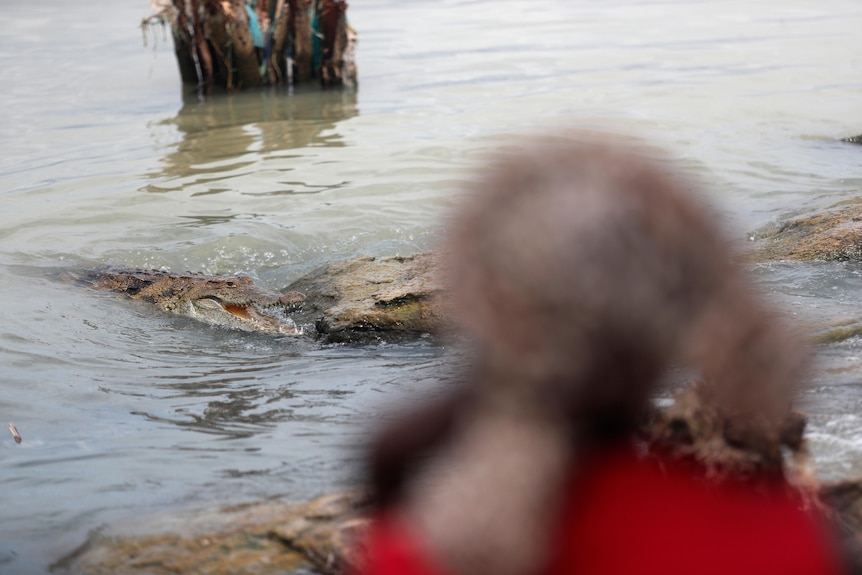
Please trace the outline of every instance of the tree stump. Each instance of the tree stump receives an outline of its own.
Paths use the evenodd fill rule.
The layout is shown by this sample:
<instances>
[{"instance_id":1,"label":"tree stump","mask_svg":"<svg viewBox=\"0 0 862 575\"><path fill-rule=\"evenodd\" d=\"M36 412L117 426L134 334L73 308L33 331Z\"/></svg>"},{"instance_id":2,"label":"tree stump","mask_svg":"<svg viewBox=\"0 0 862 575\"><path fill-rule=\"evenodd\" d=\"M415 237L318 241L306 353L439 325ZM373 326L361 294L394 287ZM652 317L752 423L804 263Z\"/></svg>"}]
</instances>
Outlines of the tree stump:
<instances>
[{"instance_id":1,"label":"tree stump","mask_svg":"<svg viewBox=\"0 0 862 575\"><path fill-rule=\"evenodd\" d=\"M171 27L175 51L182 82L186 85L194 85L204 96L216 88L231 92L263 85L293 85L318 81L322 87L355 87L357 79L355 57L357 35L347 20L347 3L343 0L259 0L255 3L242 0L151 0L156 12L141 23L143 28L156 24Z\"/></svg>"}]
</instances>

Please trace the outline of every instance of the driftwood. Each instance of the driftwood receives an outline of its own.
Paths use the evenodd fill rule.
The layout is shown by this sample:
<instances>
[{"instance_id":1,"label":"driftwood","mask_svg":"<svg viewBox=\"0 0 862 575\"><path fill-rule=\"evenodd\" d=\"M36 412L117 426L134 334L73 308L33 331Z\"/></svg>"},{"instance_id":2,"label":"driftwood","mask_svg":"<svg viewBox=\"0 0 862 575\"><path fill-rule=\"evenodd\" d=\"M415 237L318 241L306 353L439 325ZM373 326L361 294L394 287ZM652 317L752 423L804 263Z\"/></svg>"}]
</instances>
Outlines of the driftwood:
<instances>
[{"instance_id":1,"label":"driftwood","mask_svg":"<svg viewBox=\"0 0 862 575\"><path fill-rule=\"evenodd\" d=\"M184 84L196 85L202 94L208 94L216 87L234 91L265 85L291 85L317 80L325 87L338 86L356 87L355 47L356 33L347 22L346 10L349 5L343 0L259 0L253 8L244 0L152 0L156 13L142 21L146 39L146 28L155 24L170 26L181 78Z\"/></svg>"}]
</instances>

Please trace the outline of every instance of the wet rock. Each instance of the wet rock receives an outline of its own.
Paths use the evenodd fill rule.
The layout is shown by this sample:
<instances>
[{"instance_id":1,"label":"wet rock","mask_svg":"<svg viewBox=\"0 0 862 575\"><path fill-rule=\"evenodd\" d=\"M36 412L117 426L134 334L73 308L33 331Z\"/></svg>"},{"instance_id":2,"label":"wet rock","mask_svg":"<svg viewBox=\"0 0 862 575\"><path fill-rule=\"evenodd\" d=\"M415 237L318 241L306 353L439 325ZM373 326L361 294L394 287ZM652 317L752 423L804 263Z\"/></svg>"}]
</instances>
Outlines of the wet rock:
<instances>
[{"instance_id":1,"label":"wet rock","mask_svg":"<svg viewBox=\"0 0 862 575\"><path fill-rule=\"evenodd\" d=\"M794 219L778 225L769 226L757 232L756 237L761 241L756 256L763 260L821 260L844 261L862 261L862 197L839 203L823 213Z\"/></svg>"},{"instance_id":2,"label":"wet rock","mask_svg":"<svg viewBox=\"0 0 862 575\"><path fill-rule=\"evenodd\" d=\"M362 342L380 340L402 340L440 331L446 325L439 257L431 252L411 256L386 258L360 257L323 266L285 288L307 294L301 311L294 317L299 324L313 324L320 338L327 342Z\"/></svg>"},{"instance_id":3,"label":"wet rock","mask_svg":"<svg viewBox=\"0 0 862 575\"><path fill-rule=\"evenodd\" d=\"M362 512L367 509L370 499L367 492L358 491L336 493L316 499L301 515L295 516L272 529L270 534L289 547L301 553L314 567L318 572L326 574L353 571L362 562L361 549L357 543L362 539L370 523L368 516Z\"/></svg>"},{"instance_id":4,"label":"wet rock","mask_svg":"<svg viewBox=\"0 0 862 575\"><path fill-rule=\"evenodd\" d=\"M128 575L210 575L285 574L311 567L322 573L336 573L349 566L356 560L354 538L360 535L368 520L361 516L369 498L361 491L347 491L328 495L305 504L265 503L236 506L197 513L184 517L158 518L144 525L137 525L125 532L122 527L94 533L86 543L52 567L52 571L72 575L112 575L120 573Z\"/></svg>"}]
</instances>

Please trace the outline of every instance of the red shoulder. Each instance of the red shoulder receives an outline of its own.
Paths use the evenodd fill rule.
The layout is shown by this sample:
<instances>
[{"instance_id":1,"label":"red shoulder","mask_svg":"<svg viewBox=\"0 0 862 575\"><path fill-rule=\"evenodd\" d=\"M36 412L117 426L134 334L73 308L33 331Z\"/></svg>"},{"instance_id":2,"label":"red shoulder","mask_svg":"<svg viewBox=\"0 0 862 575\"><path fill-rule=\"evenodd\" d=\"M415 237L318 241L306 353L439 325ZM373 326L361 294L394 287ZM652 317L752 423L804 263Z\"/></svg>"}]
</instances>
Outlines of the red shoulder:
<instances>
[{"instance_id":1,"label":"red shoulder","mask_svg":"<svg viewBox=\"0 0 862 575\"><path fill-rule=\"evenodd\" d=\"M737 574L836 575L843 572L836 542L826 522L780 481L756 491L749 486L727 482L718 485L706 481L697 469L670 461L637 458L633 453L624 452L605 457L589 467L590 471L573 483L572 493L563 507L558 540L554 545L552 573L630 574L659 572L669 575L697 573L701 575Z\"/></svg>"}]
</instances>

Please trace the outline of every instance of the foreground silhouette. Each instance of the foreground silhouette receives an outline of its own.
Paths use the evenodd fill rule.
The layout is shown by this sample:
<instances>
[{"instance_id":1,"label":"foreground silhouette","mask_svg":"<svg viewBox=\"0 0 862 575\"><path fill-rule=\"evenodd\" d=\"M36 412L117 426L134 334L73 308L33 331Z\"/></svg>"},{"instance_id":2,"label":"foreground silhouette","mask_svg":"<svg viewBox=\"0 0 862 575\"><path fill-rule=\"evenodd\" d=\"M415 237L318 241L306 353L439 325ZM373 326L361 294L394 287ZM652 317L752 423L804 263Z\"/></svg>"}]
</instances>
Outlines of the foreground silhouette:
<instances>
[{"instance_id":1,"label":"foreground silhouette","mask_svg":"<svg viewBox=\"0 0 862 575\"><path fill-rule=\"evenodd\" d=\"M462 386L440 402L405 416L380 434L370 457L379 511L365 545L368 560L359 573L523 575L533 573L846 573L831 527L784 474L781 451L793 397L807 366L807 354L795 336L756 294L710 214L689 194L688 185L628 146L604 136L584 134L579 142L535 142L492 163L454 219L445 253L455 320L476 347L475 368ZM704 378L697 393L713 414L720 436L757 454L758 466L708 462L702 451L637 444L636 429L658 384L673 365L697 368Z\"/></svg>"}]
</instances>

